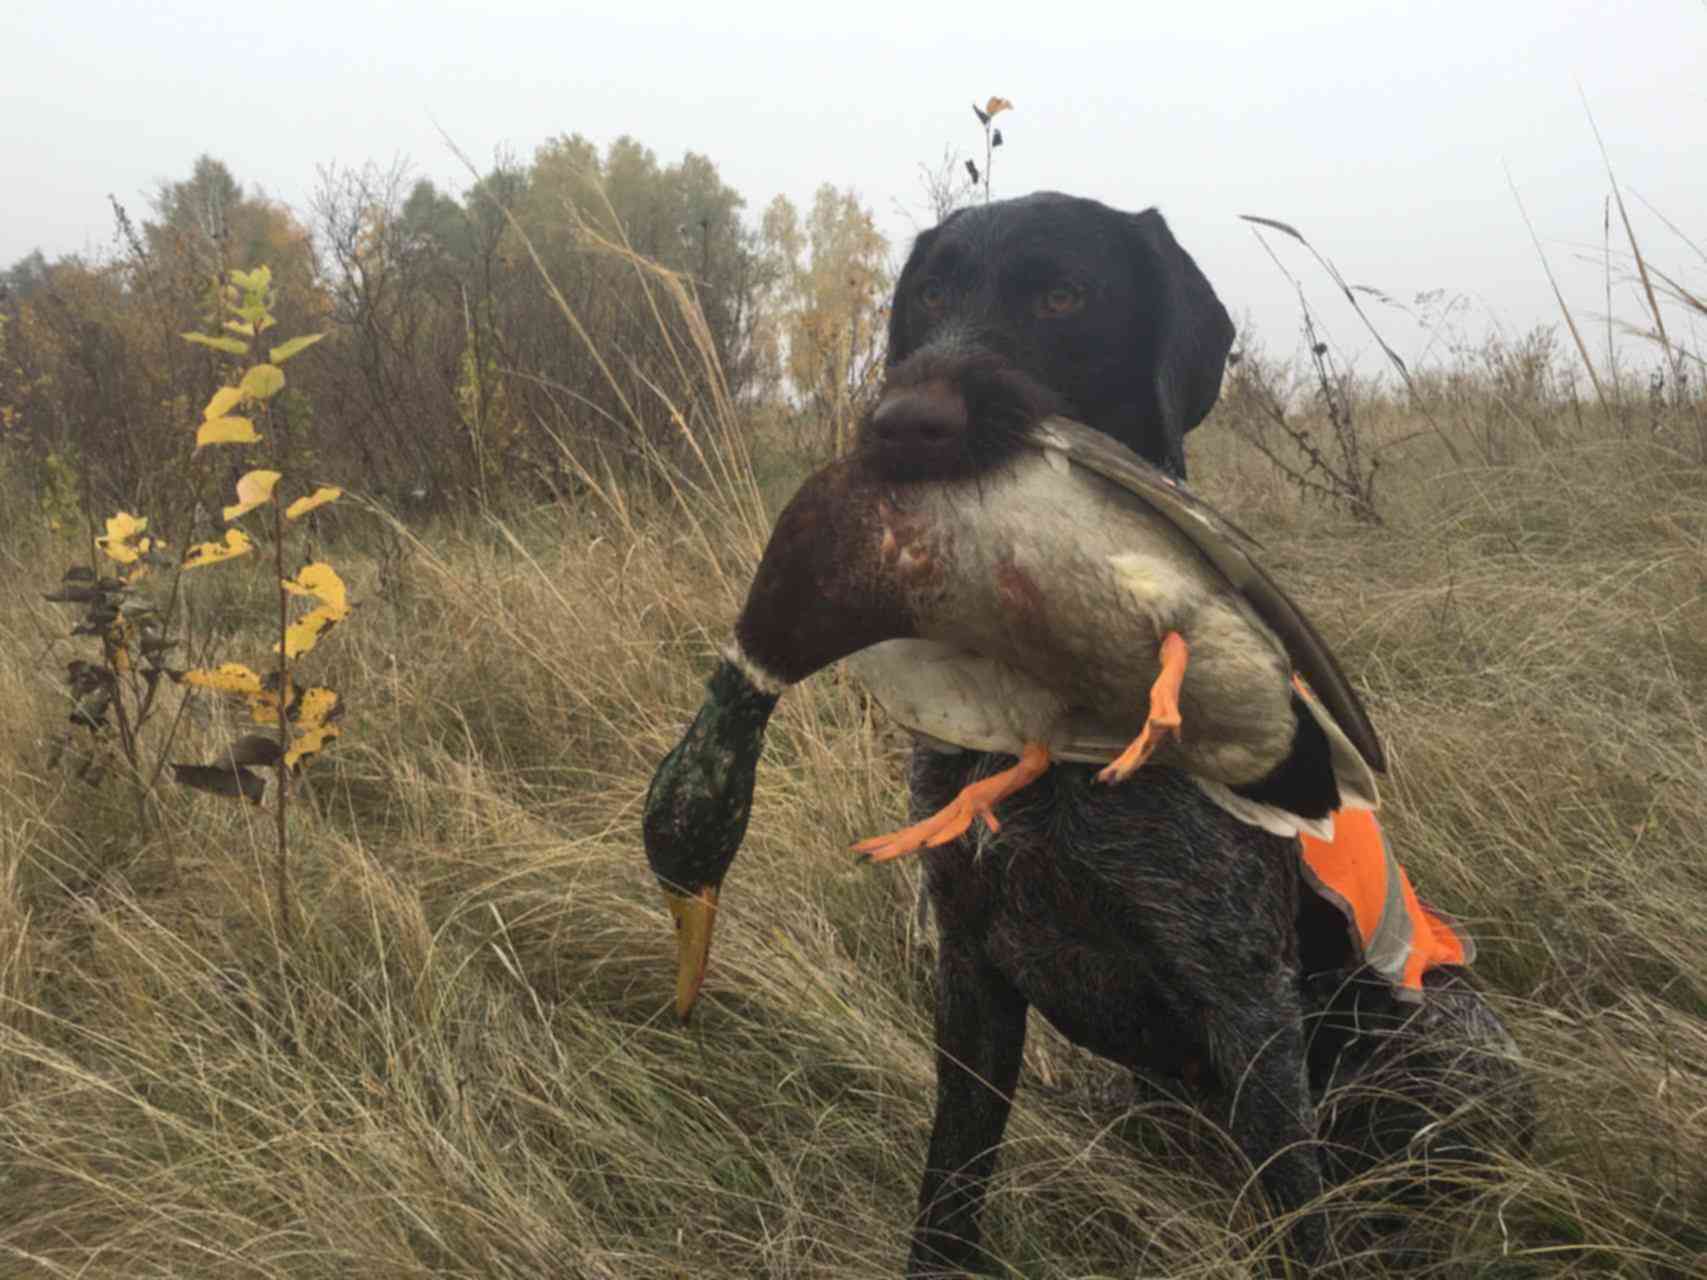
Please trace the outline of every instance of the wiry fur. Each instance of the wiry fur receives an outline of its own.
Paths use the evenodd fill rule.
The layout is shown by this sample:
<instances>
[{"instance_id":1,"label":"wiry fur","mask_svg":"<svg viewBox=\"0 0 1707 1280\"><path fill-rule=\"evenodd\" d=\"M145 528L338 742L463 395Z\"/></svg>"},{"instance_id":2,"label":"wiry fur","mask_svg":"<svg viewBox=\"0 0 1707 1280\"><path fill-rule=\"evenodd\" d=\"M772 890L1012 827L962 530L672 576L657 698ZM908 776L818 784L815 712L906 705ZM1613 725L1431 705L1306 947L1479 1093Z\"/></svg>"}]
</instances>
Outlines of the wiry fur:
<instances>
[{"instance_id":1,"label":"wiry fur","mask_svg":"<svg viewBox=\"0 0 1707 1280\"><path fill-rule=\"evenodd\" d=\"M1495 1132L1512 1139L1526 1131L1532 1106L1504 1028L1461 970L1431 973L1421 1007L1400 1006L1387 988L1356 969L1342 917L1301 882L1297 844L1234 821L1183 775L1151 767L1139 786L1101 787L1088 766L1061 764L1003 806L1001 834L976 831L926 855L926 891L939 923L937 1009L938 1099L908 1274L958 1274L979 1264L979 1214L1017 1080L1027 1009L1033 1004L1070 1039L1197 1103L1251 1159L1270 1204L1282 1213L1309 1203L1323 1185L1419 1148L1473 1160ZM1013 422L1043 406L1095 427L1183 477L1183 438L1216 399L1233 328L1209 284L1154 210L1131 216L1088 200L1046 193L961 211L918 239L895 290L889 337L894 391L861 439L896 474L961 474L992 462L977 449L1001 449ZM914 816L933 813L970 782L1010 763L999 756L916 750L912 768ZM1084 307L1065 318L1040 318L1034 299L1061 281L1083 290ZM1324 1249L1325 1224L1307 1214L1291 1230L1291 1253L1306 1264ZM994 399L996 431L973 430ZM909 418L930 428L910 442ZM927 280L937 307L920 302Z\"/></svg>"}]
</instances>

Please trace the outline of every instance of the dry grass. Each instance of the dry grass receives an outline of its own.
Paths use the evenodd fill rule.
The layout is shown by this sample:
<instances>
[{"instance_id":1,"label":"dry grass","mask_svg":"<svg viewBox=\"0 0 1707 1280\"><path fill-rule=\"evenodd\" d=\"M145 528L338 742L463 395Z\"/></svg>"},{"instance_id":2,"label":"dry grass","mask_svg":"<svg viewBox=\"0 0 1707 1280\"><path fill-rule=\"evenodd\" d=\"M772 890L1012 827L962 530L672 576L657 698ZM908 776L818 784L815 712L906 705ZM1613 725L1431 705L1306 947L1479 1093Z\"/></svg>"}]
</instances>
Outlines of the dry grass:
<instances>
[{"instance_id":1,"label":"dry grass","mask_svg":"<svg viewBox=\"0 0 1707 1280\"><path fill-rule=\"evenodd\" d=\"M914 872L855 868L845 846L900 817L896 744L851 685L823 676L784 701L760 778L751 835L728 889L707 1001L691 1031L670 1017L672 942L638 843L638 805L651 770L691 712L766 527L732 409L716 399L680 410L725 469L697 491L598 478L579 504L434 527L407 539L400 559L357 524L338 553L363 613L323 649L353 711L292 817L303 926L289 951L268 930L269 818L201 795L169 793L146 830L114 783L93 790L44 766L44 743L62 714L49 644L64 620L38 598L73 551L32 530L24 494L0 493L8 601L0 636L0 1275L60 1277L567 1276L894 1276L904 1252L931 1107L928 950L913 917ZM1483 943L1481 970L1531 1063L1544 1108L1539 1150L1466 1175L1465 1201L1416 1220L1406 1240L1429 1276L1687 1276L1707 1268L1707 984L1699 960L1706 910L1707 472L1659 435L1558 416L1543 449L1533 432L1513 435L1494 463L1452 467L1433 432L1377 404L1363 419L1383 457L1380 529L1303 499L1223 426L1199 432L1194 474L1257 535L1363 681L1393 757L1390 830L1425 893L1473 924ZM1203 1136L1167 1107L1122 1114L1106 1105L1108 1069L1043 1033L1034 1036L988 1226L1014 1277L1239 1276L1259 1225L1246 1197L1204 1174ZM1347 1254L1345 1276L1385 1275L1381 1256ZM787 489L788 462L765 457L766 491ZM1467 412L1460 456L1480 458Z\"/></svg>"}]
</instances>

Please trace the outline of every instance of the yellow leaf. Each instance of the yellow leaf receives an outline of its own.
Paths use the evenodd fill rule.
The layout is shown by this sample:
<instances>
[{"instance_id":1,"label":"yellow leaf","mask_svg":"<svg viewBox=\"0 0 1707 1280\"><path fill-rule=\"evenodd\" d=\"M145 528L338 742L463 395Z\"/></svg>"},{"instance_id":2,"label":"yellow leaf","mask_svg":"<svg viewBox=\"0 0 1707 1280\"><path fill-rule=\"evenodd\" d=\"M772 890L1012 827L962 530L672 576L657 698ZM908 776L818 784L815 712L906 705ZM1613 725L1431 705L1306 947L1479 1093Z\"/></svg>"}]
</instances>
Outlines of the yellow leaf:
<instances>
[{"instance_id":1,"label":"yellow leaf","mask_svg":"<svg viewBox=\"0 0 1707 1280\"><path fill-rule=\"evenodd\" d=\"M256 329L252 323L241 321L226 320L223 327L232 332L248 337L253 337Z\"/></svg>"},{"instance_id":2,"label":"yellow leaf","mask_svg":"<svg viewBox=\"0 0 1707 1280\"><path fill-rule=\"evenodd\" d=\"M986 116L993 117L1003 111L1013 109L1013 104L1008 100L1001 97L993 96L987 101L984 111Z\"/></svg>"},{"instance_id":3,"label":"yellow leaf","mask_svg":"<svg viewBox=\"0 0 1707 1280\"><path fill-rule=\"evenodd\" d=\"M245 374L240 384L240 389L246 397L263 401L270 398L285 386L285 379L281 370L272 364L259 364L250 368Z\"/></svg>"},{"instance_id":4,"label":"yellow leaf","mask_svg":"<svg viewBox=\"0 0 1707 1280\"><path fill-rule=\"evenodd\" d=\"M320 751L328 741L340 735L341 731L336 725L319 725L295 738L284 756L285 767L293 767L302 760Z\"/></svg>"},{"instance_id":5,"label":"yellow leaf","mask_svg":"<svg viewBox=\"0 0 1707 1280\"><path fill-rule=\"evenodd\" d=\"M224 544L210 542L197 545L188 551L181 567L187 569L202 567L249 553L253 548L252 542L241 530L228 528Z\"/></svg>"},{"instance_id":6,"label":"yellow leaf","mask_svg":"<svg viewBox=\"0 0 1707 1280\"><path fill-rule=\"evenodd\" d=\"M246 473L237 481L236 491L239 502L223 508L223 519L229 523L270 500L281 473L272 470L256 469Z\"/></svg>"},{"instance_id":7,"label":"yellow leaf","mask_svg":"<svg viewBox=\"0 0 1707 1280\"><path fill-rule=\"evenodd\" d=\"M333 501L341 496L342 490L336 487L321 486L313 494L297 499L288 506L285 512L286 519L294 520L329 502Z\"/></svg>"},{"instance_id":8,"label":"yellow leaf","mask_svg":"<svg viewBox=\"0 0 1707 1280\"><path fill-rule=\"evenodd\" d=\"M185 672L182 678L185 683L221 692L242 695L262 695L262 677L241 663L227 663L212 669L193 669Z\"/></svg>"},{"instance_id":9,"label":"yellow leaf","mask_svg":"<svg viewBox=\"0 0 1707 1280\"><path fill-rule=\"evenodd\" d=\"M139 546L138 540L147 526L147 519L120 512L106 520L106 536L96 538L97 544L108 558L122 564L132 564L148 551L149 540L142 538Z\"/></svg>"},{"instance_id":10,"label":"yellow leaf","mask_svg":"<svg viewBox=\"0 0 1707 1280\"><path fill-rule=\"evenodd\" d=\"M184 340L230 354L241 356L248 354L248 344L237 338L232 337L212 336L189 332L180 335Z\"/></svg>"},{"instance_id":11,"label":"yellow leaf","mask_svg":"<svg viewBox=\"0 0 1707 1280\"><path fill-rule=\"evenodd\" d=\"M298 657L311 651L320 638L347 615L347 609L337 608L330 605L322 605L306 614L287 629L285 636L285 657L289 659ZM276 643L272 651L277 652L279 647Z\"/></svg>"},{"instance_id":12,"label":"yellow leaf","mask_svg":"<svg viewBox=\"0 0 1707 1280\"><path fill-rule=\"evenodd\" d=\"M129 674L132 669L129 652L129 645L134 633L134 627L121 617L106 632L107 651L113 670L120 675Z\"/></svg>"},{"instance_id":13,"label":"yellow leaf","mask_svg":"<svg viewBox=\"0 0 1707 1280\"><path fill-rule=\"evenodd\" d=\"M197 431L196 449L213 444L242 444L258 442L261 438L248 418L231 416L205 420Z\"/></svg>"},{"instance_id":14,"label":"yellow leaf","mask_svg":"<svg viewBox=\"0 0 1707 1280\"><path fill-rule=\"evenodd\" d=\"M280 580L283 588L292 594L312 596L320 600L341 619L348 611L347 590L345 584L328 563L314 562L303 567L295 579Z\"/></svg>"},{"instance_id":15,"label":"yellow leaf","mask_svg":"<svg viewBox=\"0 0 1707 1280\"><path fill-rule=\"evenodd\" d=\"M107 538L119 541L128 541L138 533L146 529L148 522L147 518L134 516L121 511L106 520Z\"/></svg>"},{"instance_id":16,"label":"yellow leaf","mask_svg":"<svg viewBox=\"0 0 1707 1280\"><path fill-rule=\"evenodd\" d=\"M269 287L271 279L270 268L264 264L250 271L232 270L229 275L232 283L244 289L260 291Z\"/></svg>"},{"instance_id":17,"label":"yellow leaf","mask_svg":"<svg viewBox=\"0 0 1707 1280\"><path fill-rule=\"evenodd\" d=\"M332 718L339 701L337 693L332 689L316 685L305 691L298 706L295 719L299 730L305 732L314 729Z\"/></svg>"},{"instance_id":18,"label":"yellow leaf","mask_svg":"<svg viewBox=\"0 0 1707 1280\"><path fill-rule=\"evenodd\" d=\"M296 354L321 340L325 335L321 332L297 337L270 349L269 358L274 365L280 365Z\"/></svg>"},{"instance_id":19,"label":"yellow leaf","mask_svg":"<svg viewBox=\"0 0 1707 1280\"><path fill-rule=\"evenodd\" d=\"M315 562L304 566L295 579L282 579L281 586L292 594L316 598L323 602L288 628L285 637L285 657L293 658L310 651L322 635L347 616L350 608L345 585L329 564Z\"/></svg>"},{"instance_id":20,"label":"yellow leaf","mask_svg":"<svg viewBox=\"0 0 1707 1280\"><path fill-rule=\"evenodd\" d=\"M226 386L216 391L204 409L204 420L209 421L217 420L223 417L241 401L243 395L238 388Z\"/></svg>"}]
</instances>

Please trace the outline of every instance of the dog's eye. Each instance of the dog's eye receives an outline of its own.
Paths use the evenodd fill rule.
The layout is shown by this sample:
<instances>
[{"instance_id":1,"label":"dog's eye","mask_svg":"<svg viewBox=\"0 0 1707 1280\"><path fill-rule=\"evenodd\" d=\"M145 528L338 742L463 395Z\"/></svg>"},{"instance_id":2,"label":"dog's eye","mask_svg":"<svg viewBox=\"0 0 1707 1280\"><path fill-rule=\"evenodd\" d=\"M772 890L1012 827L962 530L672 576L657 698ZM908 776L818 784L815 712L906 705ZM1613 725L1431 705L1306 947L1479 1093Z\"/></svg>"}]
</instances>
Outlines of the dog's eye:
<instances>
[{"instance_id":1,"label":"dog's eye","mask_svg":"<svg viewBox=\"0 0 1707 1280\"><path fill-rule=\"evenodd\" d=\"M1072 284L1058 284L1038 295L1035 304L1036 313L1043 318L1057 318L1072 314L1083 307L1085 300L1085 292L1080 286Z\"/></svg>"},{"instance_id":2,"label":"dog's eye","mask_svg":"<svg viewBox=\"0 0 1707 1280\"><path fill-rule=\"evenodd\" d=\"M927 280L921 284L917 293L917 300L924 309L932 313L940 311L946 306L948 299L947 290L938 280Z\"/></svg>"}]
</instances>

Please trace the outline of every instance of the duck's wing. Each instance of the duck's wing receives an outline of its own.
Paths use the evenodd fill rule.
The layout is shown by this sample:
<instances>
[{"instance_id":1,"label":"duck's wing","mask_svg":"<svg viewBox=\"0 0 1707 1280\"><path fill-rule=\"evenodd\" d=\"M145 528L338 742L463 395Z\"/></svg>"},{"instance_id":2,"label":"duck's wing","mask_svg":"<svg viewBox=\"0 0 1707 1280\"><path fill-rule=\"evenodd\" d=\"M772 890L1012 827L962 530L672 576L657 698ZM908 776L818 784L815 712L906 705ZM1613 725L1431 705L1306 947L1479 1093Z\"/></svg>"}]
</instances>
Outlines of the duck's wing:
<instances>
[{"instance_id":1,"label":"duck's wing","mask_svg":"<svg viewBox=\"0 0 1707 1280\"><path fill-rule=\"evenodd\" d=\"M1370 767L1385 773L1384 750L1363 705L1330 650L1308 619L1249 553L1257 542L1176 481L1104 434L1069 419L1050 416L1029 431L1030 442L1044 451L1102 477L1162 515L1243 597L1283 643L1291 663Z\"/></svg>"},{"instance_id":2,"label":"duck's wing","mask_svg":"<svg viewBox=\"0 0 1707 1280\"><path fill-rule=\"evenodd\" d=\"M845 663L891 718L933 744L1018 755L1028 741L1040 741L1054 749L1061 745L1071 717L1066 699L1016 667L957 646L924 639L896 639L871 646L846 658ZM1111 759L1124 741L1102 757L1063 757Z\"/></svg>"}]
</instances>

